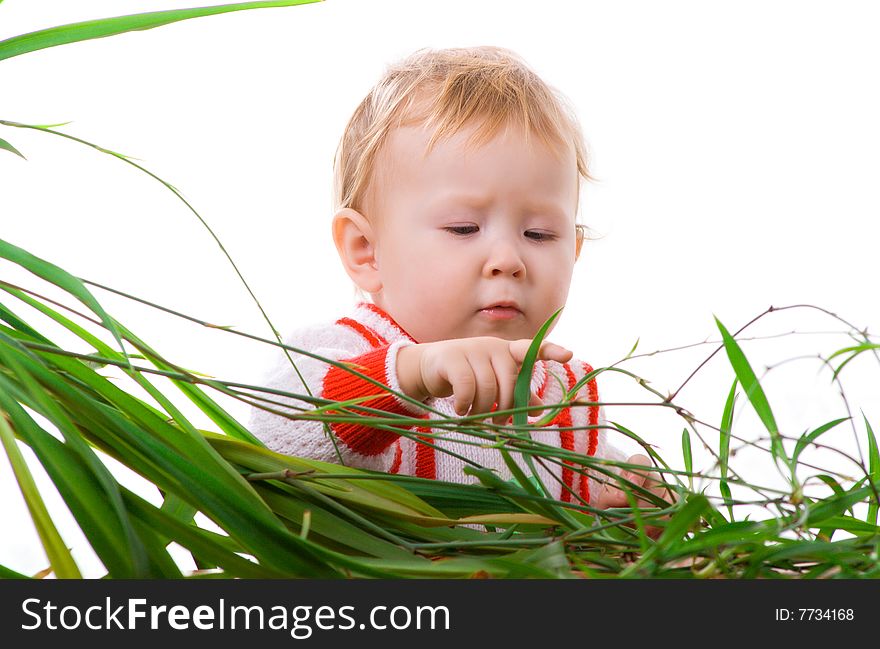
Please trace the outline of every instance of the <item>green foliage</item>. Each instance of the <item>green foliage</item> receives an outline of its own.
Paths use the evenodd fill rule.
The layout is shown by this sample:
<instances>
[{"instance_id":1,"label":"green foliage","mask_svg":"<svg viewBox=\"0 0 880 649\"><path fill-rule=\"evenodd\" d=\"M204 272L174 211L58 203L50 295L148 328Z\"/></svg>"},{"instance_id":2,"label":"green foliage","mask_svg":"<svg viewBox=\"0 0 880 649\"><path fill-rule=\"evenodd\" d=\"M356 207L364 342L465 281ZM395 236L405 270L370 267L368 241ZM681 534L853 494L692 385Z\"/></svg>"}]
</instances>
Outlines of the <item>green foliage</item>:
<instances>
[{"instance_id":1,"label":"green foliage","mask_svg":"<svg viewBox=\"0 0 880 649\"><path fill-rule=\"evenodd\" d=\"M22 451L27 446L44 469L111 578L171 578L213 576L236 578L320 577L455 578L482 576L505 578L635 577L653 578L873 576L877 574L880 455L872 426L863 414L869 459L857 460L859 481L824 470L800 480L799 473L813 470L800 456L850 417L834 419L794 439L782 435L765 392L736 337L715 318L734 376L717 431L716 466L700 471L697 453L708 445L699 432L699 421L631 372L615 366L596 369L582 379L535 425L528 422L529 382L540 345L559 311L535 335L516 383L512 427L491 426L472 416L436 422L441 432L426 435L436 441L455 431L463 443L497 447L515 480L507 481L483 466L465 469L479 484L456 484L368 471L270 452L216 399L223 397L271 408L282 395L313 405L308 413L283 416L319 419L330 435L333 422L356 422L419 439L410 429L424 420L358 407L363 398L340 403L216 380L173 363L108 313L81 279L9 242L0 240L0 256L73 297L86 312L64 307L32 290L0 281L0 439L55 576L79 578L80 569L58 531ZM653 447L622 423L608 422L609 428L641 445L653 461L665 498L620 476L620 470L638 470L637 465L586 456L536 442L529 432L546 423L589 381L606 370L630 378L655 398L657 408L672 408L686 423L681 439L684 470L672 468ZM0 41L0 60L45 48L159 26L191 18L246 9L304 4L313 0L254 2L125 16L47 29ZM735 470L734 415L738 384L769 434L771 459L782 465L789 491L746 482ZM550 498L535 469L538 462L611 481L625 492L630 506L602 511L582 502L564 503ZM152 177L178 196L222 246L205 221L172 185L120 153L45 127L0 120L2 126L33 129L94 147ZM64 348L15 311L24 304L88 346L89 354ZM154 504L122 485L105 458L111 458L141 476L161 493L162 505ZM199 429L175 405L169 391L186 398L211 421L212 430ZM880 348L864 334L864 340L830 355L850 354L834 371L833 381L855 356ZM120 294L228 336L256 337ZM185 571L168 552L172 541L189 551L198 571ZM0 566L0 578L23 578L15 566ZM751 502L732 497L733 488L760 496ZM158 376L169 380L171 389L161 390L152 382ZM11 144L0 138L0 148L22 156ZM220 531L206 530L200 516L208 518ZM345 363L322 359L365 378ZM319 357L308 351L285 346L285 351ZM753 520L756 506L769 516ZM784 440L795 442L789 459ZM638 339L622 362L633 358ZM142 389L153 403L135 396ZM261 342L283 347L277 338ZM377 394L389 389L376 381ZM101 340L109 332L115 345Z\"/></svg>"},{"instance_id":2,"label":"green foliage","mask_svg":"<svg viewBox=\"0 0 880 649\"><path fill-rule=\"evenodd\" d=\"M49 28L13 37L0 42L0 60L6 59L47 48L117 35L124 33L150 29L189 19L237 11L262 8L281 7L313 3L322 0L266 0L197 8L161 11L94 20Z\"/></svg>"},{"instance_id":3,"label":"green foliage","mask_svg":"<svg viewBox=\"0 0 880 649\"><path fill-rule=\"evenodd\" d=\"M876 505L864 521L851 516L854 505L871 501L877 482L877 443L870 437L868 479L848 490L827 474L816 477L832 488L831 496L806 500L788 513L763 521L735 520L734 500L724 494L731 520L720 517L706 494L681 492L677 502L657 510L638 510L637 496L646 496L634 485L625 485L634 507L604 512L548 499L521 468L516 483L505 482L486 469L468 469L482 485L463 485L380 474L307 459L279 455L262 447L204 390L209 389L244 398L229 386L193 373L182 373L121 324L107 317L125 341L139 350L139 365L58 311L39 295L0 282L5 294L39 310L97 350L98 354L79 354L60 348L14 312L11 303L0 306L0 433L56 574L77 577L77 569L40 502L13 436L33 449L111 577L186 577L167 551L172 540L190 551L202 573L231 577L465 577L469 576L558 578L578 575L634 577L778 576L827 573L852 576L868 570L877 542ZM166 376L217 424L217 432L197 430L149 380L150 375ZM161 489L165 503L158 508L119 484L94 451L113 457ZM570 460L579 470L609 470L595 460L538 444L520 432L505 453L523 452L552 461ZM96 372L101 367L115 367L153 395L167 410L159 411ZM799 438L792 462L821 435L846 420L840 418ZM688 429L681 435L686 474L691 485L696 475ZM329 421L361 417L337 404L320 412ZM48 279L81 295L77 279L56 271ZM722 428L731 439L734 384L727 401ZM785 532L795 529L814 533L815 542L794 543ZM462 417L458 429L485 440L488 434ZM220 527L223 533L209 532L194 521L198 511ZM25 411L25 406L62 432L60 440ZM656 541L643 534L648 523L662 530ZM21 264L48 263L19 253ZM14 566L1 569L1 575L17 576ZM831 542L835 532L850 536ZM729 453L720 454L729 471ZM726 473L726 482L737 483L733 474Z\"/></svg>"}]
</instances>

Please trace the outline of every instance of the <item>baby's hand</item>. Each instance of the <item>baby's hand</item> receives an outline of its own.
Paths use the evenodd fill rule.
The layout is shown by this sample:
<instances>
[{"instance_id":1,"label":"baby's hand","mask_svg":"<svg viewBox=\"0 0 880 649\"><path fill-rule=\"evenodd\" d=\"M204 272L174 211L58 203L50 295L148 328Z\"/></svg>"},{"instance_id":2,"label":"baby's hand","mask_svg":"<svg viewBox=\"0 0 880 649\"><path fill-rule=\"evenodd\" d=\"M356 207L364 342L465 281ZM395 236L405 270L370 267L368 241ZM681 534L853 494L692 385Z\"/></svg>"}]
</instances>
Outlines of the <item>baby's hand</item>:
<instances>
[{"instance_id":1,"label":"baby's hand","mask_svg":"<svg viewBox=\"0 0 880 649\"><path fill-rule=\"evenodd\" d=\"M421 401L429 397L443 397L454 395L454 408L458 415L488 413L496 401L498 411L513 408L514 388L519 371L532 341L526 338L512 341L494 337L472 337L406 346L400 349L397 358L398 378L403 391L410 396ZM554 360L564 363L572 358L572 352L558 345L546 341L540 346L538 360ZM532 393L528 405L542 405L542 401ZM494 424L504 424L509 416L493 417Z\"/></svg>"},{"instance_id":2,"label":"baby's hand","mask_svg":"<svg viewBox=\"0 0 880 649\"><path fill-rule=\"evenodd\" d=\"M659 480L659 475L656 471L628 470L624 468L621 472L621 477L636 485L648 490L663 499L668 500L669 496L666 489ZM609 477L603 486L598 499L597 508L604 509L611 507L629 507L630 503L625 492ZM639 454L630 457L626 463L651 467L651 461L647 456ZM656 508L655 504L640 496L637 492L633 491L640 509L649 508ZM645 525L645 531L651 538L658 538L664 529L660 527Z\"/></svg>"}]
</instances>

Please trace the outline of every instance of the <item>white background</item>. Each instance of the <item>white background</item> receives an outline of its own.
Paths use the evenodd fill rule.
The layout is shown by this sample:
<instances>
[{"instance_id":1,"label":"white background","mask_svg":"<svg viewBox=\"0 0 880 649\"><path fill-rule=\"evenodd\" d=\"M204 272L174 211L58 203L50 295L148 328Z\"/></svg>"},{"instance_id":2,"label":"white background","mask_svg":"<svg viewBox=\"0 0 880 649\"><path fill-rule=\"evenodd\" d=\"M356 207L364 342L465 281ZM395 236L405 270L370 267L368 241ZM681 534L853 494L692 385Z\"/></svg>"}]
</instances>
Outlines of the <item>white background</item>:
<instances>
[{"instance_id":1,"label":"white background","mask_svg":"<svg viewBox=\"0 0 880 649\"><path fill-rule=\"evenodd\" d=\"M347 118L387 65L419 48L494 44L517 50L543 78L570 98L581 120L591 152L593 183L585 188L580 219L603 237L588 244L576 268L568 305L552 337L598 368L620 360L640 337L640 353L718 339L713 314L733 332L771 305L819 305L872 332L880 325L876 252L880 228L880 86L876 83L880 22L872 2L639 2L330 0L320 4L228 14L85 43L53 48L0 62L0 118L39 125L71 121L62 131L132 156L183 192L220 238L279 330L337 318L353 303L352 285L339 262L330 235L332 157ZM0 151L0 236L76 274L220 325L266 336L270 330L228 262L196 217L163 186L124 163L59 137L0 126L0 136L15 145L29 160ZM807 354L768 373L764 385L783 433L796 435L847 412L818 359L849 343L845 335L820 334L742 343L760 376L764 366ZM271 349L179 321L95 289L109 311L172 361L222 378L257 383ZM198 4L188 2L6 0L0 7L0 39L68 22ZM0 504L7 533L0 535L0 564L31 574L48 565L5 460L0 460ZM640 433L679 468L682 420L658 408L608 406L608 415ZM722 352L685 387L677 402L717 426L733 373ZM715 347L706 345L624 364L664 393L675 390ZM879 430L878 361L866 354L843 371L846 393L862 431L860 407ZM841 323L806 308L766 316L748 335L847 330ZM102 574L87 545L44 478L39 480L85 573ZM599 385L605 401L646 401L650 395L619 375L604 374ZM773 480L758 454L740 453L733 463L745 476ZM749 408L742 407L734 432L754 440L763 430ZM55 295L39 281L2 261L0 277ZM809 457L822 467L841 464L836 454L820 452ZM852 427L827 442L853 451ZM35 323L43 322L5 293L2 301ZM84 345L58 334L57 340L85 352ZM694 439L699 466L711 464ZM227 408L243 418L246 410L233 401Z\"/></svg>"}]
</instances>

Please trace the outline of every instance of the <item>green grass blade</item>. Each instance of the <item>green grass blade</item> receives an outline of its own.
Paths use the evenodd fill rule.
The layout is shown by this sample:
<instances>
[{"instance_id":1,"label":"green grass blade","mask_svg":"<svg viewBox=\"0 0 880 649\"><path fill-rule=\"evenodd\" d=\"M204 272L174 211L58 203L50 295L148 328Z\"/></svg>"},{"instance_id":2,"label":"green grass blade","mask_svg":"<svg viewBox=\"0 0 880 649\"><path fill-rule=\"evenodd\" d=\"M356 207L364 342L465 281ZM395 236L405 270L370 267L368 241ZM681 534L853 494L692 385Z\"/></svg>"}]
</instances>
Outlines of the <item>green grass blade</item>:
<instances>
[{"instance_id":1,"label":"green grass blade","mask_svg":"<svg viewBox=\"0 0 880 649\"><path fill-rule=\"evenodd\" d=\"M514 393L514 406L518 408L526 408L529 403L531 390L530 386L533 370L541 344L550 327L562 311L562 307L549 317L536 334L526 354L515 384ZM527 411L522 411L513 414L513 424L518 427L527 425Z\"/></svg>"},{"instance_id":2,"label":"green grass blade","mask_svg":"<svg viewBox=\"0 0 880 649\"><path fill-rule=\"evenodd\" d=\"M19 573L4 566L0 564L0 579L30 579L26 575Z\"/></svg>"},{"instance_id":3,"label":"green grass blade","mask_svg":"<svg viewBox=\"0 0 880 649\"><path fill-rule=\"evenodd\" d=\"M777 425L768 400L753 370L741 348L716 316L715 321L721 333L725 349L736 376L759 417L769 432L771 440L771 452L774 459L781 459L788 463Z\"/></svg>"},{"instance_id":4,"label":"green grass blade","mask_svg":"<svg viewBox=\"0 0 880 649\"><path fill-rule=\"evenodd\" d=\"M131 563L124 575L130 577L144 575L148 572L148 562L145 549L132 528L122 504L117 484L111 473L82 438L79 429L55 397L56 393L49 386L60 386L64 384L63 380L37 361L34 356L4 334L0 333L0 366L7 368L20 385L22 394L26 395L30 407L50 420L60 431L69 447L78 457L101 486L105 499L103 507L105 515L116 517L124 533L124 545L128 551Z\"/></svg>"},{"instance_id":5,"label":"green grass blade","mask_svg":"<svg viewBox=\"0 0 880 649\"><path fill-rule=\"evenodd\" d=\"M22 439L31 447L55 485L80 527L111 576L125 578L149 576L145 560L143 572L138 573L133 560L134 553L129 550L125 532L118 517L109 512L107 495L96 477L72 450L44 430L11 397L14 388L4 379L0 378L0 407L8 413Z\"/></svg>"},{"instance_id":6,"label":"green grass blade","mask_svg":"<svg viewBox=\"0 0 880 649\"><path fill-rule=\"evenodd\" d=\"M866 416L862 413L864 418L868 437L869 453L869 463L868 472L873 483L874 487L873 497L869 504L866 521L876 526L878 518L878 502L876 489L880 489L880 453L876 437Z\"/></svg>"},{"instance_id":7,"label":"green grass blade","mask_svg":"<svg viewBox=\"0 0 880 649\"><path fill-rule=\"evenodd\" d=\"M16 441L15 434L8 421L6 410L0 410L0 438L36 528L53 570L58 578L81 578L81 574L69 550L58 532L47 510Z\"/></svg>"},{"instance_id":8,"label":"green grass blade","mask_svg":"<svg viewBox=\"0 0 880 649\"><path fill-rule=\"evenodd\" d=\"M17 155L26 160L25 156L21 152L17 150L14 146L4 139L0 138L0 149L8 151Z\"/></svg>"},{"instance_id":9,"label":"green grass blade","mask_svg":"<svg viewBox=\"0 0 880 649\"><path fill-rule=\"evenodd\" d=\"M817 474L815 477L831 488L836 497L845 497L847 490L842 487L839 482L829 475L823 474ZM862 483L858 483L850 490L853 491L860 488ZM849 507L850 514L853 514L852 508Z\"/></svg>"},{"instance_id":10,"label":"green grass blade","mask_svg":"<svg viewBox=\"0 0 880 649\"><path fill-rule=\"evenodd\" d=\"M253 9L291 6L316 2L322 0L277 0L239 3L196 8L152 12L87 21L49 28L13 37L0 42L0 60L17 56L30 52L66 44L112 36L133 31L147 30L188 19L236 11Z\"/></svg>"},{"instance_id":11,"label":"green grass blade","mask_svg":"<svg viewBox=\"0 0 880 649\"><path fill-rule=\"evenodd\" d=\"M831 380L834 381L846 365L860 354L866 351L871 350L880 349L880 344L874 343L866 342L862 344L841 349L835 352L828 357L828 361L844 353L851 353L851 355L840 364L834 371Z\"/></svg>"},{"instance_id":12,"label":"green grass blade","mask_svg":"<svg viewBox=\"0 0 880 649\"><path fill-rule=\"evenodd\" d=\"M22 320L14 313L0 302L0 319L7 323L17 332L22 332L32 339L47 344L52 344L51 341L44 337L29 325ZM9 290L0 280L0 289Z\"/></svg>"},{"instance_id":13,"label":"green grass blade","mask_svg":"<svg viewBox=\"0 0 880 649\"><path fill-rule=\"evenodd\" d=\"M636 442L641 446L644 452L665 470L664 476L669 475L673 476L681 487L684 488L684 484L681 479L680 475L681 471L674 471L656 451L656 450L635 432L616 421L608 421L615 429Z\"/></svg>"},{"instance_id":14,"label":"green grass blade","mask_svg":"<svg viewBox=\"0 0 880 649\"><path fill-rule=\"evenodd\" d=\"M709 507L708 499L700 494L690 494L687 499L685 504L667 523L663 532L651 550L654 554L676 543L680 542L685 533L693 527L699 520L701 516Z\"/></svg>"},{"instance_id":15,"label":"green grass blade","mask_svg":"<svg viewBox=\"0 0 880 649\"><path fill-rule=\"evenodd\" d=\"M40 379L61 401L65 402L80 429L90 434L90 439L105 451L166 491L174 491L223 528L261 561L303 576L326 576L335 572L315 554L315 549L290 533L257 496L250 485L226 462L221 459L200 434L197 438L182 431L155 414L153 410L77 360L58 355L51 362L99 395L105 403L97 403L60 379L61 374L47 373Z\"/></svg>"},{"instance_id":16,"label":"green grass blade","mask_svg":"<svg viewBox=\"0 0 880 649\"><path fill-rule=\"evenodd\" d=\"M534 512L561 523L571 529L575 529L579 526L569 513L560 507L552 505L545 487L540 482L536 472L532 469L532 474L535 478L535 483L530 479L507 450L501 447L500 452L505 463L517 484L521 486L525 492L535 497L534 508L538 511Z\"/></svg>"},{"instance_id":17,"label":"green grass blade","mask_svg":"<svg viewBox=\"0 0 880 649\"><path fill-rule=\"evenodd\" d=\"M640 336L636 341L633 346L624 358L623 360L627 360L628 359L633 355L636 350L638 346L640 341Z\"/></svg>"},{"instance_id":18,"label":"green grass blade","mask_svg":"<svg viewBox=\"0 0 880 649\"><path fill-rule=\"evenodd\" d=\"M263 446L262 442L236 420L223 408L206 394L198 387L188 382L175 379L171 379L178 389L182 392L225 433L233 437L256 445ZM168 364L161 356L124 326L118 325L124 338L136 346L158 369L180 371L179 367ZM221 386L217 386L222 392L228 391ZM210 380L205 382L211 384Z\"/></svg>"},{"instance_id":19,"label":"green grass blade","mask_svg":"<svg viewBox=\"0 0 880 649\"><path fill-rule=\"evenodd\" d=\"M339 479L327 480L310 480L310 486L324 494L353 506L364 507L412 520L445 519L442 513L420 500L404 489L386 480L347 481ZM247 469L249 473L279 473L290 471L296 474L303 474L309 471L360 474L360 470L319 461L284 455L219 435L210 435L208 440L221 456L228 461Z\"/></svg>"},{"instance_id":20,"label":"green grass blade","mask_svg":"<svg viewBox=\"0 0 880 649\"><path fill-rule=\"evenodd\" d=\"M694 556L709 550L717 552L732 544L749 547L751 546L758 547L765 542L772 540L775 534L775 526L761 522L749 521L736 521L715 529L707 530L696 534L689 540L680 545L675 552L666 554L671 560L679 557Z\"/></svg>"},{"instance_id":21,"label":"green grass blade","mask_svg":"<svg viewBox=\"0 0 880 649\"><path fill-rule=\"evenodd\" d=\"M736 397L736 387L739 379L734 379L723 409L720 431L719 448L719 462L720 476L719 489L727 504L730 521L734 520L733 507L731 503L731 493L728 481L729 457L729 451Z\"/></svg>"},{"instance_id":22,"label":"green grass blade","mask_svg":"<svg viewBox=\"0 0 880 649\"><path fill-rule=\"evenodd\" d=\"M295 534L300 531L306 512L310 513L310 538L320 537L321 545L334 548L348 554L359 554L389 559L413 557L412 553L389 541L366 531L362 528L316 504L297 497L291 497L291 493L259 486L258 492L275 512L290 522L294 527Z\"/></svg>"},{"instance_id":23,"label":"green grass blade","mask_svg":"<svg viewBox=\"0 0 880 649\"><path fill-rule=\"evenodd\" d=\"M673 555L676 551L675 547L684 543L681 538L700 520L703 513L710 508L708 499L700 494L690 494L679 509L666 524L664 530L656 542L643 553L640 559L622 572L621 577L636 576L640 570L648 567L654 561L656 556L667 550Z\"/></svg>"},{"instance_id":24,"label":"green grass blade","mask_svg":"<svg viewBox=\"0 0 880 649\"><path fill-rule=\"evenodd\" d=\"M531 392L531 380L535 363L542 343L553 323L561 313L561 307L545 321L534 337L525 356L514 387L514 407L521 408L526 408L529 404ZM541 480L533 461L530 455L522 454L523 458L530 471L535 483L529 480L513 458L506 449L500 449L505 463L511 471L512 475L527 492L549 497L550 492ZM545 516L557 520L572 528L578 527L577 523L563 508L549 505L542 507ZM513 413L513 426L528 426L528 414L526 410ZM522 434L526 437L530 438L527 428Z\"/></svg>"},{"instance_id":25,"label":"green grass blade","mask_svg":"<svg viewBox=\"0 0 880 649\"><path fill-rule=\"evenodd\" d=\"M232 436L259 445L263 444L233 418L220 406L197 387L189 383L175 379L171 379L179 389L219 426L226 433ZM51 318L95 348L99 355L111 361L123 361L128 365L128 359L115 351L98 338L57 311L17 289L0 284L0 289L4 290ZM134 344L158 369L182 372L181 368L166 363L158 354L121 324L115 323L123 338ZM180 414L166 398L138 373L133 378L161 404L165 406L171 416L181 420ZM18 326L32 335L40 336L9 311L0 305L0 318L4 319L4 313ZM41 336L41 342L50 342Z\"/></svg>"},{"instance_id":26,"label":"green grass blade","mask_svg":"<svg viewBox=\"0 0 880 649\"><path fill-rule=\"evenodd\" d=\"M856 534L876 535L880 534L880 528L875 524L849 516L842 515L840 516L832 517L825 520L825 525L832 529L844 531Z\"/></svg>"},{"instance_id":27,"label":"green grass blade","mask_svg":"<svg viewBox=\"0 0 880 649\"><path fill-rule=\"evenodd\" d=\"M800 437L797 442L792 457L792 462L796 463L799 456L808 445L815 441L818 437L841 423L851 418L847 417L831 421Z\"/></svg>"},{"instance_id":28,"label":"green grass blade","mask_svg":"<svg viewBox=\"0 0 880 649\"><path fill-rule=\"evenodd\" d=\"M690 434L687 428L684 428L682 434L682 450L685 470L688 474L689 489L693 492L693 464L691 444Z\"/></svg>"},{"instance_id":29,"label":"green grass blade","mask_svg":"<svg viewBox=\"0 0 880 649\"><path fill-rule=\"evenodd\" d=\"M285 573L252 562L239 556L234 552L224 546L221 538L194 525L187 524L153 506L128 490L123 490L123 496L127 505L135 516L151 529L159 531L165 536L191 551L193 555L205 558L226 571L230 576L244 578L276 578L285 576Z\"/></svg>"},{"instance_id":30,"label":"green grass blade","mask_svg":"<svg viewBox=\"0 0 880 649\"><path fill-rule=\"evenodd\" d=\"M843 514L843 512L872 495L873 489L870 485L859 489L843 492L809 505L805 527L819 527L824 528L828 526L828 521Z\"/></svg>"},{"instance_id":31,"label":"green grass blade","mask_svg":"<svg viewBox=\"0 0 880 649\"><path fill-rule=\"evenodd\" d=\"M0 258L4 258L21 266L33 274L55 285L69 293L95 313L117 341L120 350L125 354L122 341L112 319L101 306L80 280L61 268L30 253L12 244L0 239Z\"/></svg>"},{"instance_id":32,"label":"green grass blade","mask_svg":"<svg viewBox=\"0 0 880 649\"><path fill-rule=\"evenodd\" d=\"M454 484L422 478L402 479L398 477L396 481L406 489L437 509L450 518L458 518L481 514L508 513L514 511L519 511L519 507L512 507L509 500L492 491L480 485L472 484Z\"/></svg>"}]
</instances>

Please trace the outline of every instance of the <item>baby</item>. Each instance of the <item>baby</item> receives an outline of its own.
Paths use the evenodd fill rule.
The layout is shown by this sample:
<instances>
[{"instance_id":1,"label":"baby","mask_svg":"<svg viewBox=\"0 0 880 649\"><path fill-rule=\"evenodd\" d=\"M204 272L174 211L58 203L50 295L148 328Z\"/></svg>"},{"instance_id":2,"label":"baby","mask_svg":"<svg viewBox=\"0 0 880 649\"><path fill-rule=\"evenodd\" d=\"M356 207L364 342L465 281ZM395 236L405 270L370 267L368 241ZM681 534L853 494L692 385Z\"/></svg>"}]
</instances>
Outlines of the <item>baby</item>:
<instances>
[{"instance_id":1,"label":"baby","mask_svg":"<svg viewBox=\"0 0 880 649\"><path fill-rule=\"evenodd\" d=\"M419 51L389 69L356 110L345 129L335 160L335 209L332 236L344 268L362 294L352 312L330 324L307 327L286 338L285 343L330 359L355 364L358 371L432 409L423 408L389 393L362 405L426 421L409 436L353 423L332 423L332 439L320 422L288 419L255 407L249 428L274 451L377 470L458 482L473 481L462 469L471 462L496 470L505 481L512 476L497 449L459 442L475 439L448 427L433 428L431 422L448 417L491 413L512 408L515 381L529 345L543 323L566 303L574 266L583 244L583 227L575 223L581 179L589 179L581 129L562 99L510 51L493 47ZM291 352L296 370L281 350L275 368L263 384L278 390L338 401L382 393L382 389L341 368ZM599 405L565 407L549 424L531 433L534 440L583 454L622 460L625 456L608 444ZM562 401L566 391L593 369L562 346L544 341L532 374L530 405L554 404ZM597 474L587 477L567 466L546 462L537 473L554 498L601 508L629 505L624 493ZM623 471L623 477L661 494L649 472ZM599 401L594 378L577 393L581 402ZM443 439L423 436L424 444L411 438L425 432L441 434ZM649 465L647 456L635 455L627 463ZM494 424L510 423L506 415L491 417ZM302 401L283 400L302 409L312 407ZM534 410L528 422L540 421L543 413Z\"/></svg>"}]
</instances>

